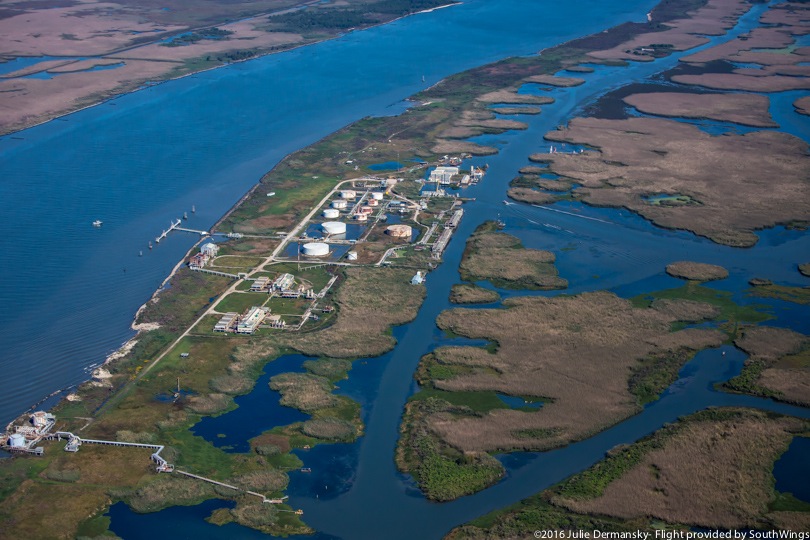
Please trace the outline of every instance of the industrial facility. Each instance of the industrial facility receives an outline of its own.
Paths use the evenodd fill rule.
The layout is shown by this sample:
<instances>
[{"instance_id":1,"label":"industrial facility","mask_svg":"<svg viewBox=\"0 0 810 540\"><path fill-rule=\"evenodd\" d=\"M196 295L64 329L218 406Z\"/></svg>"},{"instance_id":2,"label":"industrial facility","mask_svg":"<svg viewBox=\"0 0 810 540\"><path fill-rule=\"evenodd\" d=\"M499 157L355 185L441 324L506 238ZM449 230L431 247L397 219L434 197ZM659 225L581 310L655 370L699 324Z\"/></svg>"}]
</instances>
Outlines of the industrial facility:
<instances>
[{"instance_id":1,"label":"industrial facility","mask_svg":"<svg viewBox=\"0 0 810 540\"><path fill-rule=\"evenodd\" d=\"M253 334L269 313L271 309L253 306L248 312L237 324L236 329L236 333L243 334Z\"/></svg>"},{"instance_id":2,"label":"industrial facility","mask_svg":"<svg viewBox=\"0 0 810 540\"><path fill-rule=\"evenodd\" d=\"M189 267L193 269L201 269L209 262L216 257L219 251L219 246L213 243L209 242L202 245L200 249L200 252L192 256L189 261Z\"/></svg>"},{"instance_id":3,"label":"industrial facility","mask_svg":"<svg viewBox=\"0 0 810 540\"><path fill-rule=\"evenodd\" d=\"M293 274L287 273L283 273L274 281L273 286L273 291L283 291L291 289L294 283L294 278Z\"/></svg>"},{"instance_id":4,"label":"industrial facility","mask_svg":"<svg viewBox=\"0 0 810 540\"><path fill-rule=\"evenodd\" d=\"M55 424L55 416L44 411L38 411L29 415L28 420L25 424L14 426L12 423L7 426L5 434L0 439L0 448L11 453L25 453L37 455L42 455L45 449L36 446L42 439L46 438Z\"/></svg>"}]
</instances>

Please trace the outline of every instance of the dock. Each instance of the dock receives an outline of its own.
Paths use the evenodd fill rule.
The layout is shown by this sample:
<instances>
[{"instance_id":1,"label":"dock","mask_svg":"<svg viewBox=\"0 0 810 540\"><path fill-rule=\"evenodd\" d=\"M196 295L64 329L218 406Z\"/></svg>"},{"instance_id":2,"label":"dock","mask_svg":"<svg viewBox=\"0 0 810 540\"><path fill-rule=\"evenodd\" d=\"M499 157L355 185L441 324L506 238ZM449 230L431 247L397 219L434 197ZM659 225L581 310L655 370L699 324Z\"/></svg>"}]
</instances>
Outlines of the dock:
<instances>
[{"instance_id":1,"label":"dock","mask_svg":"<svg viewBox=\"0 0 810 540\"><path fill-rule=\"evenodd\" d=\"M178 228L182 221L179 217L176 221L170 223L169 229L163 231L159 236L155 238L155 242L158 243L163 239L167 237L170 232Z\"/></svg>"}]
</instances>

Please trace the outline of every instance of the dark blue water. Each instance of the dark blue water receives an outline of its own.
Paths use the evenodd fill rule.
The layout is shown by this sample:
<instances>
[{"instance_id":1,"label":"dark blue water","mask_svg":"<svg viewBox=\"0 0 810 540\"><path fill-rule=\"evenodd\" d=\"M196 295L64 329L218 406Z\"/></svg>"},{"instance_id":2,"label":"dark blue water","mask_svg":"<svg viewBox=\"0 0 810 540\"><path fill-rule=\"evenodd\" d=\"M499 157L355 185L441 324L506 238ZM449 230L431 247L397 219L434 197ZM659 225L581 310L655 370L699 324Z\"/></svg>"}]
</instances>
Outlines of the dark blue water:
<instances>
[{"instance_id":1,"label":"dark blue water","mask_svg":"<svg viewBox=\"0 0 810 540\"><path fill-rule=\"evenodd\" d=\"M289 354L280 357L268 363L250 394L235 397L236 409L215 417L205 417L192 428L193 433L206 439L215 446L242 453L250 451L249 440L276 426L283 426L309 419L309 415L293 408L279 405L280 394L269 387L270 378L281 373L294 372L303 372L302 363L311 358L296 354Z\"/></svg>"},{"instance_id":2,"label":"dark blue water","mask_svg":"<svg viewBox=\"0 0 810 540\"><path fill-rule=\"evenodd\" d=\"M784 493L790 493L800 500L810 503L810 455L810 437L795 437L791 443L788 449L774 465L773 473L776 480L775 490Z\"/></svg>"},{"instance_id":3,"label":"dark blue water","mask_svg":"<svg viewBox=\"0 0 810 540\"><path fill-rule=\"evenodd\" d=\"M0 329L0 370L5 375L0 381L0 420L7 421L46 394L87 379L89 370L134 334L129 326L133 315L198 238L175 232L150 252L145 245L192 205L198 209L186 226L206 230L266 172L284 156L363 116L391 114L403 110L403 99L454 72L509 56L530 54L549 46L629 19L640 20L656 0L637 0L605 3L598 0L578 0L570 2L469 0L462 5L422 14L325 43L241 63L148 88L52 122L0 138L0 217L5 232L0 253L0 290L5 324ZM89 225L98 218L105 223L100 229Z\"/></svg>"},{"instance_id":4,"label":"dark blue water","mask_svg":"<svg viewBox=\"0 0 810 540\"><path fill-rule=\"evenodd\" d=\"M397 161L389 161L386 162L375 164L368 166L369 169L375 171L386 171L397 170L407 166L407 164L404 164Z\"/></svg>"}]
</instances>

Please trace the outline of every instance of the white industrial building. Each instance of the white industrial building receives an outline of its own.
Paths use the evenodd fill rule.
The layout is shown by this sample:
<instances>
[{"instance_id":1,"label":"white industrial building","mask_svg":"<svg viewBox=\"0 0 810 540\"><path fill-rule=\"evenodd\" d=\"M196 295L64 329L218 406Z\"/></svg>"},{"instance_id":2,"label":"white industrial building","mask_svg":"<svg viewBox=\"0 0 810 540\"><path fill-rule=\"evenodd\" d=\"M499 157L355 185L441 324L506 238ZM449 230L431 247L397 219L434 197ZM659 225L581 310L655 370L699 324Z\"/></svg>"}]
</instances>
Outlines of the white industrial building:
<instances>
[{"instance_id":1,"label":"white industrial building","mask_svg":"<svg viewBox=\"0 0 810 540\"><path fill-rule=\"evenodd\" d=\"M452 177L459 174L459 167L446 167L440 166L433 170L430 174L429 181L437 183L446 185L451 182Z\"/></svg>"},{"instance_id":2,"label":"white industrial building","mask_svg":"<svg viewBox=\"0 0 810 540\"><path fill-rule=\"evenodd\" d=\"M211 242L207 242L201 246L200 252L205 254L210 258L216 257L219 250L219 246Z\"/></svg>"},{"instance_id":3,"label":"white industrial building","mask_svg":"<svg viewBox=\"0 0 810 540\"><path fill-rule=\"evenodd\" d=\"M284 273L279 276L273 283L273 289L277 291L282 291L291 289L294 284L294 275L289 273Z\"/></svg>"},{"instance_id":4,"label":"white industrial building","mask_svg":"<svg viewBox=\"0 0 810 540\"><path fill-rule=\"evenodd\" d=\"M238 316L238 313L233 312L229 312L224 314L215 326L213 330L217 332L228 332L232 327L235 320Z\"/></svg>"},{"instance_id":5,"label":"white industrial building","mask_svg":"<svg viewBox=\"0 0 810 540\"><path fill-rule=\"evenodd\" d=\"M250 334L254 333L270 311L268 308L254 306L249 311L239 322L236 328L236 332L240 334Z\"/></svg>"},{"instance_id":6,"label":"white industrial building","mask_svg":"<svg viewBox=\"0 0 810 540\"><path fill-rule=\"evenodd\" d=\"M252 284L250 290L253 292L260 292L266 290L268 286L270 279L268 276L264 276L256 279Z\"/></svg>"}]
</instances>

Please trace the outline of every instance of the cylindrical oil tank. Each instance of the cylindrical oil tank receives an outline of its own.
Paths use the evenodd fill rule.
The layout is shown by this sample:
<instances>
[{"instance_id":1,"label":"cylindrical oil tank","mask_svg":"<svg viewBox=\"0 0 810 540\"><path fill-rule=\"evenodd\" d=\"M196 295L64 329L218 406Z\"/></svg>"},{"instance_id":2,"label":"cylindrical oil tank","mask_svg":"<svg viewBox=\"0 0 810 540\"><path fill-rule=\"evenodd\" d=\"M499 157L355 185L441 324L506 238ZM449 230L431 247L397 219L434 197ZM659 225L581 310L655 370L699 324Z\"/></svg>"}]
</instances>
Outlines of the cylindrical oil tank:
<instances>
[{"instance_id":1,"label":"cylindrical oil tank","mask_svg":"<svg viewBox=\"0 0 810 540\"><path fill-rule=\"evenodd\" d=\"M368 199L366 202L368 206L372 207L376 207L379 205L379 201L374 199Z\"/></svg>"},{"instance_id":2,"label":"cylindrical oil tank","mask_svg":"<svg viewBox=\"0 0 810 540\"><path fill-rule=\"evenodd\" d=\"M383 199L383 192L372 192L371 195L372 200L376 200L379 201Z\"/></svg>"},{"instance_id":3,"label":"cylindrical oil tank","mask_svg":"<svg viewBox=\"0 0 810 540\"><path fill-rule=\"evenodd\" d=\"M408 225L400 224L396 224L387 227L385 232L393 237L400 238L406 238L410 239L412 235L412 227Z\"/></svg>"},{"instance_id":4,"label":"cylindrical oil tank","mask_svg":"<svg viewBox=\"0 0 810 540\"><path fill-rule=\"evenodd\" d=\"M353 218L357 221L359 221L364 222L362 221L367 221L367 214L359 213L355 214L354 214Z\"/></svg>"},{"instance_id":5,"label":"cylindrical oil tank","mask_svg":"<svg viewBox=\"0 0 810 540\"><path fill-rule=\"evenodd\" d=\"M343 199L354 199L356 196L356 192L353 190L342 190L340 193L340 197Z\"/></svg>"},{"instance_id":6,"label":"cylindrical oil tank","mask_svg":"<svg viewBox=\"0 0 810 540\"><path fill-rule=\"evenodd\" d=\"M370 214L373 212L373 208L369 206L362 206L359 210L360 213L365 214Z\"/></svg>"},{"instance_id":7,"label":"cylindrical oil tank","mask_svg":"<svg viewBox=\"0 0 810 540\"><path fill-rule=\"evenodd\" d=\"M325 256L329 254L329 245L325 243L317 242L307 243L302 245L302 254L306 256L319 257Z\"/></svg>"},{"instance_id":8,"label":"cylindrical oil tank","mask_svg":"<svg viewBox=\"0 0 810 540\"><path fill-rule=\"evenodd\" d=\"M346 234L346 223L335 221L326 222L321 225L323 232L330 235Z\"/></svg>"},{"instance_id":9,"label":"cylindrical oil tank","mask_svg":"<svg viewBox=\"0 0 810 540\"><path fill-rule=\"evenodd\" d=\"M358 253L355 251L349 251L347 254L347 260L352 261L356 261L358 258Z\"/></svg>"},{"instance_id":10,"label":"cylindrical oil tank","mask_svg":"<svg viewBox=\"0 0 810 540\"><path fill-rule=\"evenodd\" d=\"M323 216L326 218L331 219L338 218L340 214L339 210L334 208L328 208L330 209L325 209L323 212Z\"/></svg>"},{"instance_id":11,"label":"cylindrical oil tank","mask_svg":"<svg viewBox=\"0 0 810 540\"><path fill-rule=\"evenodd\" d=\"M347 207L347 201L343 200L336 200L331 203L332 208L337 209L346 209Z\"/></svg>"},{"instance_id":12,"label":"cylindrical oil tank","mask_svg":"<svg viewBox=\"0 0 810 540\"><path fill-rule=\"evenodd\" d=\"M8 441L8 445L16 448L20 448L25 446L25 439L23 435L19 433L14 433L9 437Z\"/></svg>"}]
</instances>

